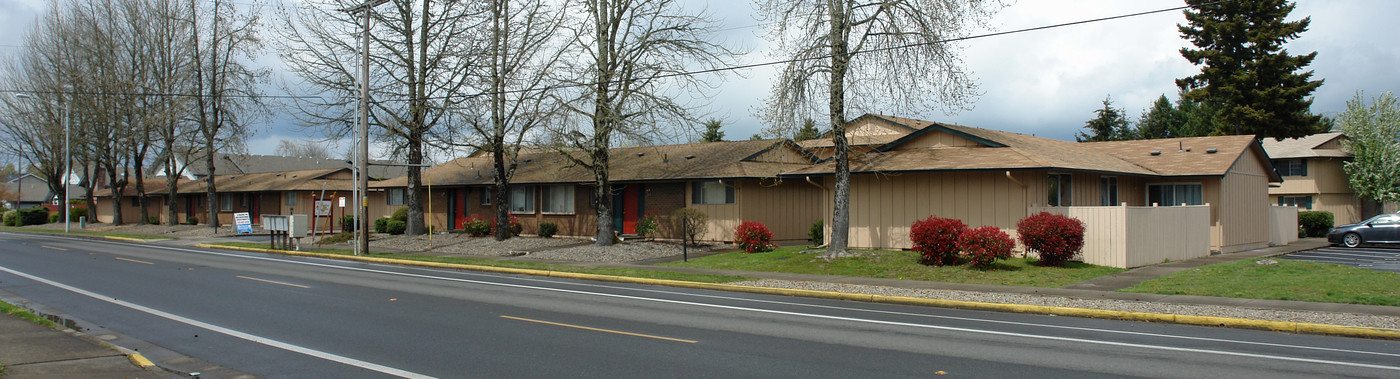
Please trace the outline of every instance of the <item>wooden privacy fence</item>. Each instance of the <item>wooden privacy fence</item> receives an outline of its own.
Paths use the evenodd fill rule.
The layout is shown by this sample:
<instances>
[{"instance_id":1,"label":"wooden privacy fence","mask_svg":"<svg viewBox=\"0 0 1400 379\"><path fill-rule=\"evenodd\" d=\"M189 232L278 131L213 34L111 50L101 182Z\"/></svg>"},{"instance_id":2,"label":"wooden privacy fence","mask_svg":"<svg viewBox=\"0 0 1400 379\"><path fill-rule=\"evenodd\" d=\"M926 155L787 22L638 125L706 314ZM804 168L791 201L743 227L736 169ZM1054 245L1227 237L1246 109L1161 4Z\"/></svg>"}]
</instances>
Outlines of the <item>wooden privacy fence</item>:
<instances>
[{"instance_id":1,"label":"wooden privacy fence","mask_svg":"<svg viewBox=\"0 0 1400 379\"><path fill-rule=\"evenodd\" d=\"M1171 260L1175 261L1206 256L1210 255L1210 204L1194 206L1170 206L1148 207L1123 205L1117 206L1029 207L1029 214L1035 214L1043 211L1075 218L1083 222L1086 228L1085 243L1081 256L1086 263L1123 268L1139 267Z\"/></svg>"},{"instance_id":2,"label":"wooden privacy fence","mask_svg":"<svg viewBox=\"0 0 1400 379\"><path fill-rule=\"evenodd\" d=\"M1294 206L1269 206L1269 242L1270 246L1279 246L1289 244L1298 240L1298 208Z\"/></svg>"}]
</instances>

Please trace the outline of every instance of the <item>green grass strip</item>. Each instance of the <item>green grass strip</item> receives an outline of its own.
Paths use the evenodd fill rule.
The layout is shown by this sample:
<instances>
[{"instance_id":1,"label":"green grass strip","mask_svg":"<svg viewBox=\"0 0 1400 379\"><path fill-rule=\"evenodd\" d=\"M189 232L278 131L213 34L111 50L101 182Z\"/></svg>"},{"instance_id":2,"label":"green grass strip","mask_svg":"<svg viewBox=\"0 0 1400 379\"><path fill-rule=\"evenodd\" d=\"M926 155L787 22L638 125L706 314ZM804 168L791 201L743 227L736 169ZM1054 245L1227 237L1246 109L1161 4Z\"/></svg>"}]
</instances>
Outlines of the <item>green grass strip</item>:
<instances>
[{"instance_id":1,"label":"green grass strip","mask_svg":"<svg viewBox=\"0 0 1400 379\"><path fill-rule=\"evenodd\" d=\"M605 267L586 267L564 264L497 260L474 258L432 256L426 255L370 252L367 257L441 263L530 269L593 274L696 282L707 283L725 283L749 280L753 278L738 276L683 273L659 270ZM220 242L213 245L267 249L270 245L263 243L233 242ZM301 251L307 252L342 255L352 255L354 251L343 249L310 249Z\"/></svg>"},{"instance_id":2,"label":"green grass strip","mask_svg":"<svg viewBox=\"0 0 1400 379\"><path fill-rule=\"evenodd\" d=\"M932 281L939 282L1044 287L1058 287L1102 276L1125 271L1122 269L1071 262L1064 267L1040 267L1034 259L1013 258L997 261L990 269L982 270L965 265L927 266L918 263L919 254L911 251L859 250L856 257L840 258L829 261L820 257L821 253L802 253L813 248L805 246L792 246L761 253L730 252L694 259L687 262L672 262L659 264L663 266L826 275Z\"/></svg>"},{"instance_id":3,"label":"green grass strip","mask_svg":"<svg viewBox=\"0 0 1400 379\"><path fill-rule=\"evenodd\" d=\"M41 233L56 234L87 235L92 236L106 236L148 240L163 240L178 239L177 237L144 235L138 234L115 233L103 232L75 231L65 233L63 230L11 227L0 227L0 231Z\"/></svg>"},{"instance_id":4,"label":"green grass strip","mask_svg":"<svg viewBox=\"0 0 1400 379\"><path fill-rule=\"evenodd\" d=\"M34 323L52 328L56 328L56 324L44 318L38 316L24 309L2 301L0 301L0 313L11 315Z\"/></svg>"},{"instance_id":5,"label":"green grass strip","mask_svg":"<svg viewBox=\"0 0 1400 379\"><path fill-rule=\"evenodd\" d=\"M1276 264L1257 264L1261 259L1252 259L1206 266L1179 272L1148 281L1120 290L1126 292L1183 295L1341 303L1390 306L1400 305L1400 274L1353 267L1336 264L1275 259Z\"/></svg>"}]
</instances>

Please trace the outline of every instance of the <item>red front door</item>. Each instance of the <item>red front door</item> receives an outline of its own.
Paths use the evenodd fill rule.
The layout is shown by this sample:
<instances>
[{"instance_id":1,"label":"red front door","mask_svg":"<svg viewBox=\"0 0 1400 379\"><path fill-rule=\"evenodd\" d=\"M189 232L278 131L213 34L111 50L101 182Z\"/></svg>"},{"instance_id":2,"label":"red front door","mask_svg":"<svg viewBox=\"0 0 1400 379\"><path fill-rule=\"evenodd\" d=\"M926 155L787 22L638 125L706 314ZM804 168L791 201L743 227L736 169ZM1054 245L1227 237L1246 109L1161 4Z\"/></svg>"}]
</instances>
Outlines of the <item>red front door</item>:
<instances>
[{"instance_id":1,"label":"red front door","mask_svg":"<svg viewBox=\"0 0 1400 379\"><path fill-rule=\"evenodd\" d=\"M469 207L467 202L470 197L468 194L473 191L467 188L463 188L458 190L453 191L454 195L454 204L452 205L454 209L454 216L453 229L459 230L463 229L462 224L468 216L467 211Z\"/></svg>"},{"instance_id":2,"label":"red front door","mask_svg":"<svg viewBox=\"0 0 1400 379\"><path fill-rule=\"evenodd\" d=\"M623 188L623 204L621 208L623 222L622 229L622 234L636 234L636 224L639 219L638 208L639 184L631 184Z\"/></svg>"}]
</instances>

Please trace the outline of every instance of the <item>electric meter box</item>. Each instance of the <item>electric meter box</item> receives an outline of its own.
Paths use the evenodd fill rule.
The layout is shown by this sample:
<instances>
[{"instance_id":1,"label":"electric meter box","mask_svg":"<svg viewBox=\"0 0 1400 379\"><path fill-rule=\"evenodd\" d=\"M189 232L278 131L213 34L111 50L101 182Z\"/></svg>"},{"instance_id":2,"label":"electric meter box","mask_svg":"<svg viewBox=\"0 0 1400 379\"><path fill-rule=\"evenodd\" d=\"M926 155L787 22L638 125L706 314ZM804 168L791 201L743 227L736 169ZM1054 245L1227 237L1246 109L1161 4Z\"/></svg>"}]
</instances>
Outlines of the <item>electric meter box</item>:
<instances>
[{"instance_id":1,"label":"electric meter box","mask_svg":"<svg viewBox=\"0 0 1400 379\"><path fill-rule=\"evenodd\" d=\"M302 238L307 236L309 225L308 216L304 214L294 214L289 216L288 237L295 238Z\"/></svg>"}]
</instances>

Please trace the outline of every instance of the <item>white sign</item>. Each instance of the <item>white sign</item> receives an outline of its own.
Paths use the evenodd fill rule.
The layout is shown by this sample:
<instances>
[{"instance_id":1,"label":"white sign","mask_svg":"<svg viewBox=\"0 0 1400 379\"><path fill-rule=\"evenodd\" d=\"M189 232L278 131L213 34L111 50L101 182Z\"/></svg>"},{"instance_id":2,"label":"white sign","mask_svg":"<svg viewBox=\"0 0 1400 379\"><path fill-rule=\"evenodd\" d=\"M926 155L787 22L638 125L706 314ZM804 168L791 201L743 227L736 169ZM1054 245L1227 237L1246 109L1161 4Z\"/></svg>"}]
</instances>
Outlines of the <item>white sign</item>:
<instances>
[{"instance_id":1,"label":"white sign","mask_svg":"<svg viewBox=\"0 0 1400 379\"><path fill-rule=\"evenodd\" d=\"M339 207L344 208L346 205L346 198L344 197L340 197L338 198L339 202Z\"/></svg>"},{"instance_id":2,"label":"white sign","mask_svg":"<svg viewBox=\"0 0 1400 379\"><path fill-rule=\"evenodd\" d=\"M329 216L330 214L332 202L328 200L319 200L315 202L315 216Z\"/></svg>"},{"instance_id":3,"label":"white sign","mask_svg":"<svg viewBox=\"0 0 1400 379\"><path fill-rule=\"evenodd\" d=\"M239 212L234 214L234 221L236 228L236 234L242 234L246 233L250 234L253 233L251 225L250 216L248 212Z\"/></svg>"}]
</instances>

